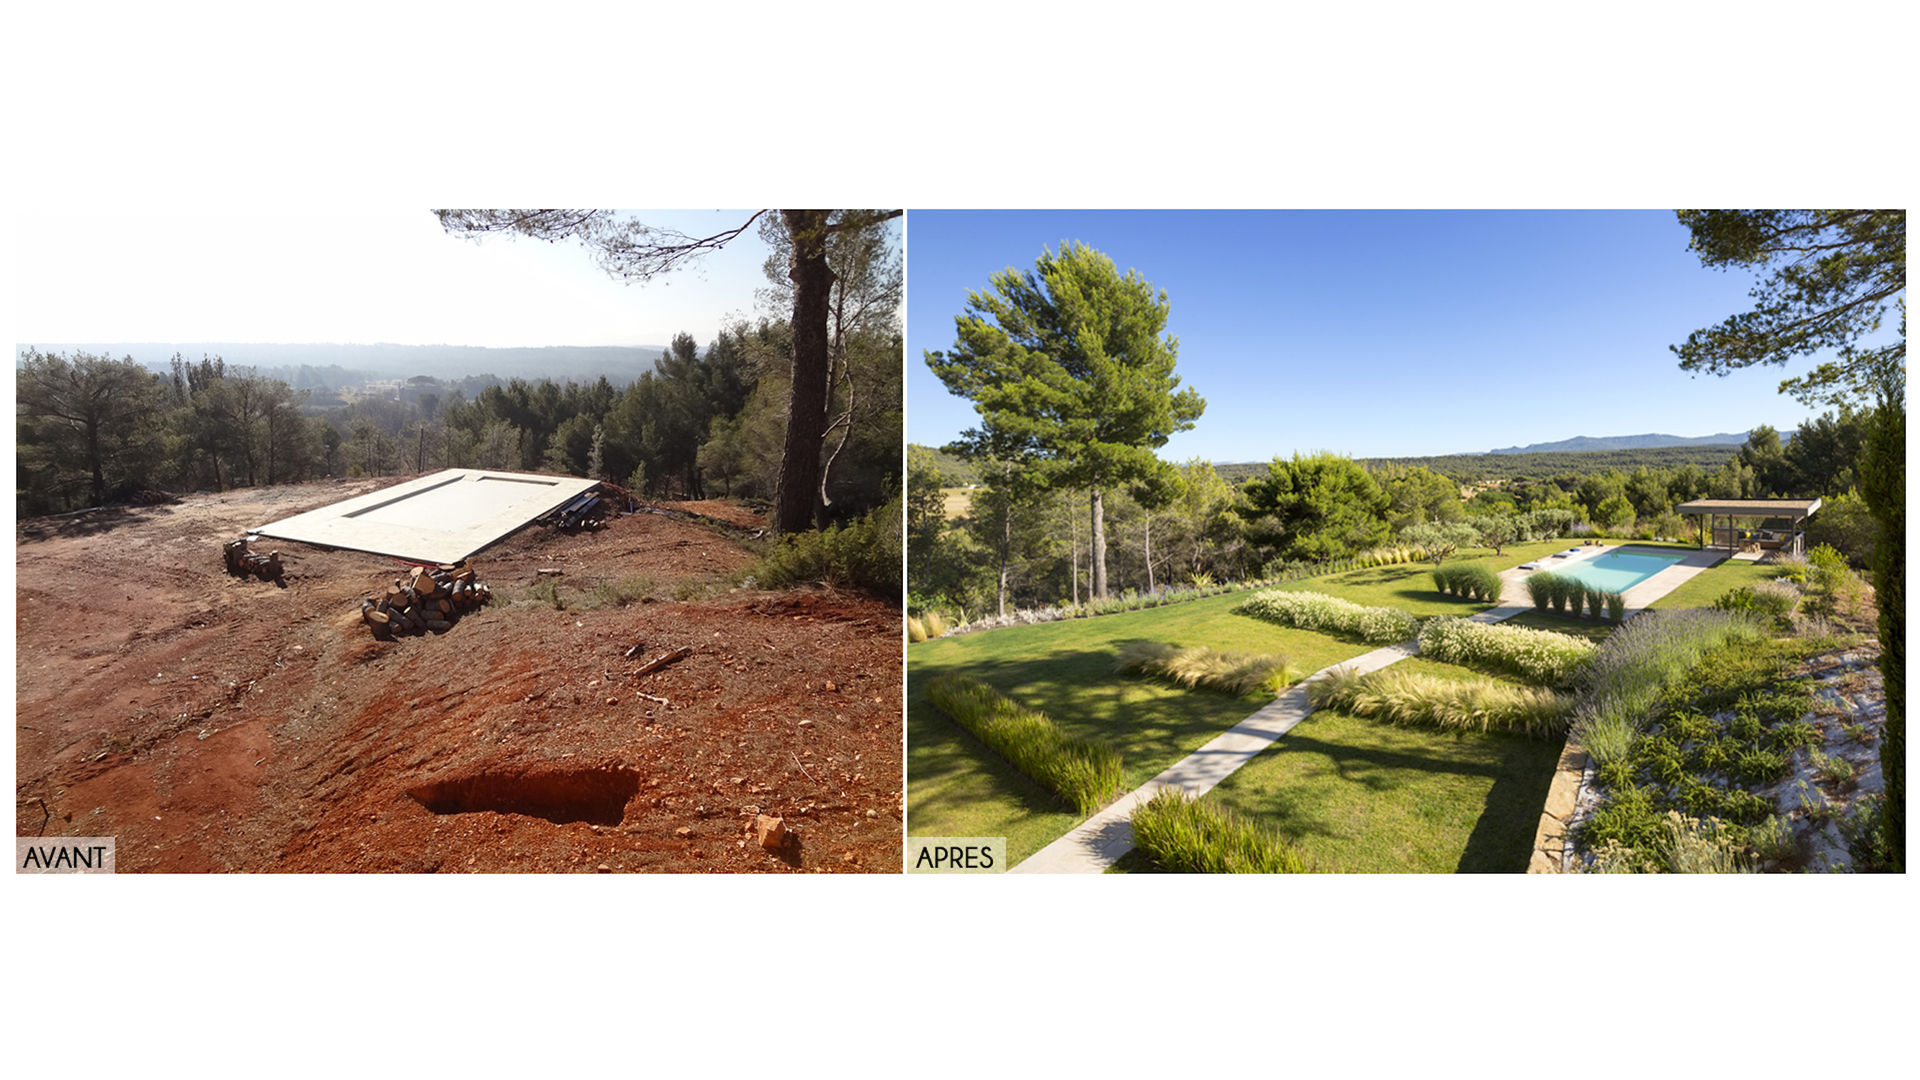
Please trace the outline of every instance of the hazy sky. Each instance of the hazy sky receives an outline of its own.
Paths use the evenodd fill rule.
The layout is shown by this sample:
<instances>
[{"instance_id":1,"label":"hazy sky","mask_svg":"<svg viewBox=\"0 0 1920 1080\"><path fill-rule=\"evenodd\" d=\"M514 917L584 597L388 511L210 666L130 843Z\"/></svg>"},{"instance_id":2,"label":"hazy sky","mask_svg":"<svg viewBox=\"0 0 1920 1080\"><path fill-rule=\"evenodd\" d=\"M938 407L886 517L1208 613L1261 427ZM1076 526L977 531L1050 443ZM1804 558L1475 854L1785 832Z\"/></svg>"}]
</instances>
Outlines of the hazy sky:
<instances>
[{"instance_id":1,"label":"hazy sky","mask_svg":"<svg viewBox=\"0 0 1920 1080\"><path fill-rule=\"evenodd\" d=\"M684 330L706 345L730 314L751 315L767 251L754 228L691 267L645 283L623 284L609 278L581 247L498 235L476 242L445 234L429 208L335 216L17 216L15 344L181 342L454 344L479 346L662 345ZM640 220L702 236L739 226L752 211L636 211Z\"/></svg>"},{"instance_id":2,"label":"hazy sky","mask_svg":"<svg viewBox=\"0 0 1920 1080\"><path fill-rule=\"evenodd\" d=\"M968 291L987 289L991 272L1030 268L1043 249L1076 239L1111 255L1120 270L1137 269L1171 301L1170 332L1180 340L1177 373L1209 403L1195 430L1176 435L1161 452L1164 458L1248 461L1326 449L1361 457L1442 454L1591 436L1658 432L1686 436L1742 431L1762 423L1788 429L1815 412L1776 392L1784 369L1764 366L1723 378L1683 373L1667 347L1747 306L1751 275L1706 270L1687 249L1688 233L1669 210L1624 212L1374 211L1179 212L913 211L909 214L908 438L940 446L978 420L970 402L950 396L922 361L923 350L949 350Z\"/></svg>"}]
</instances>

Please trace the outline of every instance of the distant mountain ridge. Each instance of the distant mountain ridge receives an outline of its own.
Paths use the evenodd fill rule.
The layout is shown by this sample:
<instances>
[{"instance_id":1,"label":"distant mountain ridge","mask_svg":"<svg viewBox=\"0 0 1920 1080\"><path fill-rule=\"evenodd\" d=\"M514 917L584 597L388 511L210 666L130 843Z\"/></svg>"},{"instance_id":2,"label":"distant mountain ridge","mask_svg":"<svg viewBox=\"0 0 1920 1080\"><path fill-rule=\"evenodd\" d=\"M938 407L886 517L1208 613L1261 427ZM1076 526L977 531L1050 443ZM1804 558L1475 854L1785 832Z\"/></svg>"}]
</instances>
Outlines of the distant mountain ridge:
<instances>
[{"instance_id":1,"label":"distant mountain ridge","mask_svg":"<svg viewBox=\"0 0 1920 1080\"><path fill-rule=\"evenodd\" d=\"M1597 451L1685 446L1738 446L1746 443L1748 432L1716 434L1696 437L1686 437L1655 433L1632 435L1599 437L1579 436L1560 441L1494 449L1488 452L1494 454ZM1783 442L1793 434L1789 430L1780 433Z\"/></svg>"},{"instance_id":2,"label":"distant mountain ridge","mask_svg":"<svg viewBox=\"0 0 1920 1080\"><path fill-rule=\"evenodd\" d=\"M229 367L259 367L265 375L269 369L338 368L345 374L370 379L402 379L422 375L456 381L469 376L490 374L503 378L591 380L602 374L619 386L654 368L666 345L613 346L481 347L476 346L369 344L181 343L26 343L16 347L16 359L26 344L48 353L86 352L116 359L127 356L155 371L165 372L175 351L194 363L204 355L220 356Z\"/></svg>"}]
</instances>

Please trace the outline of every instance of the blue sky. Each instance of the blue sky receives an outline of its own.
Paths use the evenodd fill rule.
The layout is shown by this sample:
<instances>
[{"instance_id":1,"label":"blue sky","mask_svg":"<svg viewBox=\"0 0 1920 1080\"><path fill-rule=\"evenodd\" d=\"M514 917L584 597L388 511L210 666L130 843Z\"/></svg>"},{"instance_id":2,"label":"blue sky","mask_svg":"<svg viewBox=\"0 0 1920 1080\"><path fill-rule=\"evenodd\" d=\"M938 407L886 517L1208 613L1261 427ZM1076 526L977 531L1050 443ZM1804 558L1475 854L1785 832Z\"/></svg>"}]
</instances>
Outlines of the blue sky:
<instances>
[{"instance_id":1,"label":"blue sky","mask_svg":"<svg viewBox=\"0 0 1920 1080\"><path fill-rule=\"evenodd\" d=\"M977 420L970 402L950 396L922 361L924 350L949 350L968 291L987 289L989 274L1010 266L1028 270L1044 248L1076 239L1139 271L1170 299L1169 332L1179 339L1178 375L1209 402L1195 429L1175 436L1160 453L1171 460L1254 461L1325 449L1361 457L1470 452L1574 437L1660 432L1685 436L1741 431L1762 423L1785 429L1817 413L1776 392L1780 379L1812 365L1753 368L1724 378L1684 373L1667 347L1747 306L1752 274L1708 270L1687 250L1688 234L1669 210L1646 211L909 211L908 439L920 444L943 445Z\"/></svg>"}]
</instances>

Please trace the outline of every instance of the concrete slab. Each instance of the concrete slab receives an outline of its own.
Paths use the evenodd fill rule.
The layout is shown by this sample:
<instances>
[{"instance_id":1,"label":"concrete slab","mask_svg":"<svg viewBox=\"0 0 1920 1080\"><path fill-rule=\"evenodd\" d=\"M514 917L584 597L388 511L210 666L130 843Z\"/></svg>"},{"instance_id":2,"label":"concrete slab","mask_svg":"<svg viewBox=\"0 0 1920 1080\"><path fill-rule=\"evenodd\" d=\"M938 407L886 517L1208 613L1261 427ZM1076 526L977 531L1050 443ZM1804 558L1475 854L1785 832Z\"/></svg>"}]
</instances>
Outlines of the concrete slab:
<instances>
[{"instance_id":1,"label":"concrete slab","mask_svg":"<svg viewBox=\"0 0 1920 1080\"><path fill-rule=\"evenodd\" d=\"M421 562L454 563L480 550L592 488L598 482L579 478L472 469L449 469L253 529L261 535L325 546L372 552Z\"/></svg>"}]
</instances>

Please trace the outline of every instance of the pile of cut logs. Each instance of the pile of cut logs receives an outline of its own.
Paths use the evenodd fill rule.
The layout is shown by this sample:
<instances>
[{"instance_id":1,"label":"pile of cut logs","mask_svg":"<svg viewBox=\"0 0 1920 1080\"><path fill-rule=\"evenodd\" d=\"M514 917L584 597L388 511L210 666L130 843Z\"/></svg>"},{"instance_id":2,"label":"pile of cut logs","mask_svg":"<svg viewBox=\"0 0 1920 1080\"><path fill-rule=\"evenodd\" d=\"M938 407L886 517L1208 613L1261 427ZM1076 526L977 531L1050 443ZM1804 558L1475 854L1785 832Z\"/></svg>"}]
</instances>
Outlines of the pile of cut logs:
<instances>
[{"instance_id":1,"label":"pile of cut logs","mask_svg":"<svg viewBox=\"0 0 1920 1080\"><path fill-rule=\"evenodd\" d=\"M284 572L279 551L274 551L265 557L251 552L247 540L243 538L225 543L222 548L226 569L229 574L237 577L256 576L263 580L279 580Z\"/></svg>"},{"instance_id":2,"label":"pile of cut logs","mask_svg":"<svg viewBox=\"0 0 1920 1080\"><path fill-rule=\"evenodd\" d=\"M362 607L362 617L377 637L413 633L448 631L460 615L483 606L490 596L490 588L477 582L470 560L457 564L440 564L437 568L422 567L396 582L383 596L365 598Z\"/></svg>"}]
</instances>

